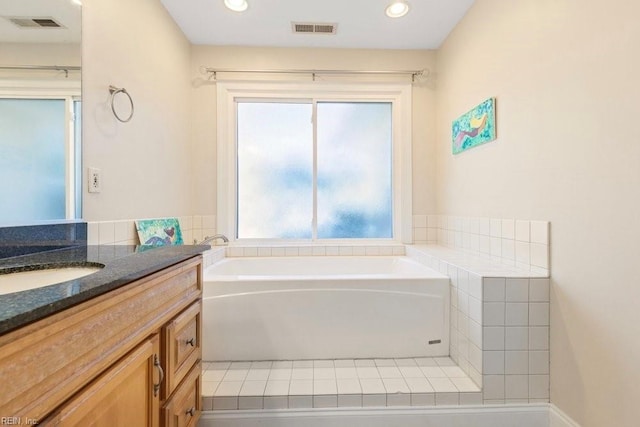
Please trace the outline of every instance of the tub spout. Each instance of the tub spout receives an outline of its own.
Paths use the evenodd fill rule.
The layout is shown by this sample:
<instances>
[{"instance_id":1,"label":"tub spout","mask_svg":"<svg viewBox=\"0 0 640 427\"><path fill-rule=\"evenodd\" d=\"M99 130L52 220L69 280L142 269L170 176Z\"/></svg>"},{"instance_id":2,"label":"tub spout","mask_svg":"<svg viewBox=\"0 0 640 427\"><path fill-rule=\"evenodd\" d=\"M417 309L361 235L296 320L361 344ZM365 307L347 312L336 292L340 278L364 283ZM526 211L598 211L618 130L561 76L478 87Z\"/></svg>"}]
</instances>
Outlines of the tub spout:
<instances>
[{"instance_id":1,"label":"tub spout","mask_svg":"<svg viewBox=\"0 0 640 427\"><path fill-rule=\"evenodd\" d=\"M194 244L202 245L207 244L218 239L221 239L224 243L228 243L230 241L229 240L225 235L221 234L216 234L216 235L205 237L202 241L198 242L196 241L198 240L194 240Z\"/></svg>"}]
</instances>

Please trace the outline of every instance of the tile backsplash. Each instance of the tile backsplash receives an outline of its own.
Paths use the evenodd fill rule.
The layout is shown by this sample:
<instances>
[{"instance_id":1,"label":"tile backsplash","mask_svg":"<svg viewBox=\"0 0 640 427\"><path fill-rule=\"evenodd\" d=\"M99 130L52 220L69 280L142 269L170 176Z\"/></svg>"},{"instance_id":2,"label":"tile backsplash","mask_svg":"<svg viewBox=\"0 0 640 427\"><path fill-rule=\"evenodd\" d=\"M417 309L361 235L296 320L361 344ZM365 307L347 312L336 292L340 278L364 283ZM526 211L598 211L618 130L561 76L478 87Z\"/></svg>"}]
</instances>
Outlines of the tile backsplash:
<instances>
[{"instance_id":1,"label":"tile backsplash","mask_svg":"<svg viewBox=\"0 0 640 427\"><path fill-rule=\"evenodd\" d=\"M139 240L137 234L135 226L135 220L131 219L127 220L88 222L88 245L95 245L99 244L104 245L118 244L121 245L130 245L139 244ZM216 234L216 215L194 215L192 216L181 216L177 217L179 221L184 243L187 244L192 244L195 240L200 241L206 237Z\"/></svg>"},{"instance_id":2,"label":"tile backsplash","mask_svg":"<svg viewBox=\"0 0 640 427\"><path fill-rule=\"evenodd\" d=\"M550 240L549 235L549 222L511 219L501 219L436 215L413 215L413 230L414 244L436 244L485 257L504 264L541 272L550 270L549 259Z\"/></svg>"}]
</instances>

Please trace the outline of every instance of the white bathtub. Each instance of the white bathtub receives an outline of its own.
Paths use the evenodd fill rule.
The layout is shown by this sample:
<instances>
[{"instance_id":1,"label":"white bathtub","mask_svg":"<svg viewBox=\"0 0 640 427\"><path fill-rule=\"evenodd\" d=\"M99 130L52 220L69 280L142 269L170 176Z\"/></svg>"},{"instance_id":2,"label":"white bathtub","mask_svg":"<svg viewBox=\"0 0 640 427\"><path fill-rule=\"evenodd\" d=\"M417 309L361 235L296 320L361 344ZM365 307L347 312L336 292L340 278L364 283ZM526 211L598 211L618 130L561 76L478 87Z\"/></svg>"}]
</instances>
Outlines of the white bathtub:
<instances>
[{"instance_id":1,"label":"white bathtub","mask_svg":"<svg viewBox=\"0 0 640 427\"><path fill-rule=\"evenodd\" d=\"M266 257L226 258L204 270L203 360L268 360L411 357L422 356L440 356L449 354L449 278L404 256L386 256L362 257L356 256L328 257Z\"/></svg>"}]
</instances>

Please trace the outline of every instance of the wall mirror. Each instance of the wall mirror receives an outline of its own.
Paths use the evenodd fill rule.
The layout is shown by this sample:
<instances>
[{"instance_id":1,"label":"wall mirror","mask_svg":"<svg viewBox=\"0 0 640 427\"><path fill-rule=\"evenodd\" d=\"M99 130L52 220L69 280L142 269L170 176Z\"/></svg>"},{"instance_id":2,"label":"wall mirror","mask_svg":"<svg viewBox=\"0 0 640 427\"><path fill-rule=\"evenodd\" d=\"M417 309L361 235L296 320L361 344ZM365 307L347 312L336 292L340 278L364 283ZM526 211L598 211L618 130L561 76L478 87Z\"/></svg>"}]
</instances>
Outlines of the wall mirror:
<instances>
[{"instance_id":1,"label":"wall mirror","mask_svg":"<svg viewBox=\"0 0 640 427\"><path fill-rule=\"evenodd\" d=\"M0 0L0 226L34 224L57 220L81 218L81 145L81 8L79 0Z\"/></svg>"}]
</instances>

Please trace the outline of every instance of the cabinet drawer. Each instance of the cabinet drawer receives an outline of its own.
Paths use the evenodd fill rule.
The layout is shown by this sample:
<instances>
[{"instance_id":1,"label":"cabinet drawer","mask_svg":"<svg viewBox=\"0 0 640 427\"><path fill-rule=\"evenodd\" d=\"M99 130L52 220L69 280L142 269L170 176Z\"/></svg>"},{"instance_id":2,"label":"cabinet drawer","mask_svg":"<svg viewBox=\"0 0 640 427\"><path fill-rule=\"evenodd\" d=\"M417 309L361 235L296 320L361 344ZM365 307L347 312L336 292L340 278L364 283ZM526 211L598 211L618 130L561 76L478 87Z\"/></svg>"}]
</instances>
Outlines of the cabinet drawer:
<instances>
[{"instance_id":1,"label":"cabinet drawer","mask_svg":"<svg viewBox=\"0 0 640 427\"><path fill-rule=\"evenodd\" d=\"M164 358L164 363L167 373L167 378L165 382L165 388L163 391L163 398L168 398L177 386L189 372L194 364L201 359L201 302L199 301L193 304L174 319L163 328Z\"/></svg>"},{"instance_id":2,"label":"cabinet drawer","mask_svg":"<svg viewBox=\"0 0 640 427\"><path fill-rule=\"evenodd\" d=\"M186 376L184 380L176 390L174 394L165 404L162 411L163 427L191 427L196 425L201 413L201 364L199 360L192 368Z\"/></svg>"}]
</instances>

